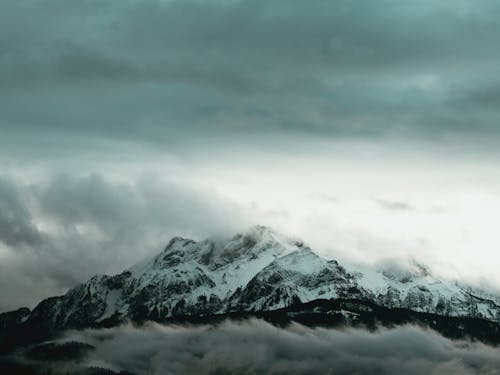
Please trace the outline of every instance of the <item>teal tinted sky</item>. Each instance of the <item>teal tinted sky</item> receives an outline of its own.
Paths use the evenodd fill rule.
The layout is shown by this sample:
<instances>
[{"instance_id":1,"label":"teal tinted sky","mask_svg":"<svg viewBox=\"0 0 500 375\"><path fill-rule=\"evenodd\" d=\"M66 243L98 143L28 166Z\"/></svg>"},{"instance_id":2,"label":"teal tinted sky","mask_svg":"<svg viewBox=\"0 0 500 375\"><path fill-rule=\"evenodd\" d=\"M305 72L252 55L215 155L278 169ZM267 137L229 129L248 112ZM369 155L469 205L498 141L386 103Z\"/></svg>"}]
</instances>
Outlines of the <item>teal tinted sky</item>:
<instances>
[{"instance_id":1,"label":"teal tinted sky","mask_svg":"<svg viewBox=\"0 0 500 375\"><path fill-rule=\"evenodd\" d=\"M198 237L238 230L256 222L271 225L289 234L302 236L326 254L370 262L385 258L421 258L443 274L479 281L482 276L500 286L493 263L498 243L494 226L500 204L497 171L500 136L500 4L496 1L346 1L253 1L127 0L121 1L5 0L0 5L0 286L8 292L0 311L62 291L95 273L114 272L161 248L171 234Z\"/></svg>"}]
</instances>

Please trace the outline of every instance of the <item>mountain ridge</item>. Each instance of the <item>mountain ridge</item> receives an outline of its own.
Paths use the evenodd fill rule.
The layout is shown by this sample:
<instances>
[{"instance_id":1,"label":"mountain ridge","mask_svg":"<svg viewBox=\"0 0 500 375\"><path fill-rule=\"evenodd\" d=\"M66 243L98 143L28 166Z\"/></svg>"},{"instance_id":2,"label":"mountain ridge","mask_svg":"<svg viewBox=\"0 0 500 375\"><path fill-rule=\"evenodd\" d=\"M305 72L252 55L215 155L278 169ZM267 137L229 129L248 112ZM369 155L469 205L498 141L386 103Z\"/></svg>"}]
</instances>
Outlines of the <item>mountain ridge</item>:
<instances>
[{"instance_id":1,"label":"mountain ridge","mask_svg":"<svg viewBox=\"0 0 500 375\"><path fill-rule=\"evenodd\" d=\"M115 325L127 321L140 322L148 320L164 321L181 317L198 317L245 313L263 313L281 310L319 300L347 300L360 301L390 309L405 309L411 312L447 317L483 319L496 324L500 323L500 298L485 291L474 294L471 289L436 278L423 266L412 274L340 265L338 261L322 258L300 240L288 238L264 226L254 226L248 231L229 238L214 237L199 241L178 237L172 238L162 252L112 276L97 275L63 295L42 300L31 312L27 307L0 315L0 331L10 333L21 327L30 327L42 335L63 330Z\"/></svg>"}]
</instances>

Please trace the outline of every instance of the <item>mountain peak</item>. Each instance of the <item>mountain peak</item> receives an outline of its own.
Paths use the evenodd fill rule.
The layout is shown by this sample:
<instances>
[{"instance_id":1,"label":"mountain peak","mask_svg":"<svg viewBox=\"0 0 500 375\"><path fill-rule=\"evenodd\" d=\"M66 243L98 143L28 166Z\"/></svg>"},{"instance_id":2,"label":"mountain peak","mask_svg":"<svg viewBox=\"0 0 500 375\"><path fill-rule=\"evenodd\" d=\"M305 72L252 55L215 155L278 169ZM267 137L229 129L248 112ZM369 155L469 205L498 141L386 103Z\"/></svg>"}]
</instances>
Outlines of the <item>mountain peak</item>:
<instances>
[{"instance_id":1,"label":"mountain peak","mask_svg":"<svg viewBox=\"0 0 500 375\"><path fill-rule=\"evenodd\" d=\"M270 227L261 225L254 225L241 232L237 233L231 237L224 237L218 236L210 237L206 240L217 242L233 241L237 241L242 238L246 238L251 241L256 243L261 242L271 241L282 242L285 240L285 236L282 235Z\"/></svg>"},{"instance_id":2,"label":"mountain peak","mask_svg":"<svg viewBox=\"0 0 500 375\"><path fill-rule=\"evenodd\" d=\"M270 227L262 225L255 225L251 227L244 233L242 235L250 237L260 241L271 241L275 242L280 243L286 246L290 246L303 247L303 241L299 239L290 237L283 234L277 231Z\"/></svg>"},{"instance_id":3,"label":"mountain peak","mask_svg":"<svg viewBox=\"0 0 500 375\"><path fill-rule=\"evenodd\" d=\"M458 285L444 282L431 277L423 265L413 265L412 273L394 266L381 269L345 268L337 262L324 259L301 241L287 237L266 226L257 225L231 237L212 237L199 241L178 237L172 238L162 252L137 264L119 275L95 277L71 290L66 295L42 301L31 313L15 314L6 320L38 326L41 320L50 327L61 329L103 324L113 324L125 321L163 320L171 317L212 315L246 311L269 311L318 300L356 299L388 308L402 308L414 311L460 317L478 317L500 322L500 298L465 289Z\"/></svg>"},{"instance_id":4,"label":"mountain peak","mask_svg":"<svg viewBox=\"0 0 500 375\"><path fill-rule=\"evenodd\" d=\"M269 227L260 225L256 225L251 227L243 233L239 233L229 238L215 237L209 238L202 242L198 254L198 258L206 265L215 263L223 265L237 261L250 260L254 260L266 254L271 254L274 256L279 256L288 253L297 249L297 242L290 239Z\"/></svg>"},{"instance_id":5,"label":"mountain peak","mask_svg":"<svg viewBox=\"0 0 500 375\"><path fill-rule=\"evenodd\" d=\"M232 236L213 236L200 241L195 241L191 239L178 236L172 238L162 252L152 258L140 262L128 269L135 274L141 274L149 272L153 269L160 270L188 263L197 264L210 270L219 269L235 263L244 263L258 259L265 261L291 252L303 246L302 241L294 240L287 237L266 226L254 225L247 230Z\"/></svg>"},{"instance_id":6,"label":"mountain peak","mask_svg":"<svg viewBox=\"0 0 500 375\"><path fill-rule=\"evenodd\" d=\"M185 246L186 244L195 243L195 241L191 239L186 238L179 236L175 236L169 241L163 251L163 252L167 252L175 248L180 245L181 246Z\"/></svg>"}]
</instances>

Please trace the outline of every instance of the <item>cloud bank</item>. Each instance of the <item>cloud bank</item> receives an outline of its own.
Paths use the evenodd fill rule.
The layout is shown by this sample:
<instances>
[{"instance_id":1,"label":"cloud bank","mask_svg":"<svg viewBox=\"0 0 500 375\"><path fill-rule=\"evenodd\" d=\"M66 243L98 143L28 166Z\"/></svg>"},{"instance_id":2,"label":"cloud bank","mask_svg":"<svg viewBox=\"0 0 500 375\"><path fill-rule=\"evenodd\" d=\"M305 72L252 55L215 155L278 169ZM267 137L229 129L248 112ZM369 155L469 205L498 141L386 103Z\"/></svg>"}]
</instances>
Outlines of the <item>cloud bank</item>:
<instances>
[{"instance_id":1,"label":"cloud bank","mask_svg":"<svg viewBox=\"0 0 500 375\"><path fill-rule=\"evenodd\" d=\"M35 185L27 184L5 176L0 178L0 251L0 286L2 297L0 312L27 304L31 306L39 300L65 291L95 274L120 272L146 256L159 252L172 236L179 235L201 238L218 233L232 233L250 224L239 214L239 206L220 196L216 192L202 187L150 179L122 183L95 174L84 177L60 175Z\"/></svg>"},{"instance_id":2,"label":"cloud bank","mask_svg":"<svg viewBox=\"0 0 500 375\"><path fill-rule=\"evenodd\" d=\"M118 370L125 370L140 374L312 374L438 374L500 374L500 358L498 349L475 343L450 341L433 332L410 326L372 332L357 329L339 330L317 328L313 329L294 324L287 329L278 328L259 320L241 323L228 322L214 327L175 327L152 324L142 328L125 327L103 330L92 330L71 334L67 337L90 343L97 347L88 363Z\"/></svg>"}]
</instances>

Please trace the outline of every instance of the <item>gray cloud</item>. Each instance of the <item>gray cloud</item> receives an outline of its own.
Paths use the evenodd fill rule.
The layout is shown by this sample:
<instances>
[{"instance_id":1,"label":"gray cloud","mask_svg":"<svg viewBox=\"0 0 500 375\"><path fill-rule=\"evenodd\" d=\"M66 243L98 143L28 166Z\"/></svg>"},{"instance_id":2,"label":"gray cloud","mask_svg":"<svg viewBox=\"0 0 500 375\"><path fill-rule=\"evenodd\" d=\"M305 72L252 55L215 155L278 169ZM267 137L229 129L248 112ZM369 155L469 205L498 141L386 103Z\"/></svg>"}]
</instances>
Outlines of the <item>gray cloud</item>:
<instances>
[{"instance_id":1,"label":"gray cloud","mask_svg":"<svg viewBox=\"0 0 500 375\"><path fill-rule=\"evenodd\" d=\"M29 145L22 152L47 153L54 142L65 150L92 151L103 138L114 144L120 140L178 148L199 140L217 142L220 133L244 143L259 143L263 136L278 135L282 138L312 136L352 136L364 138L390 134L406 137L433 139L451 134L470 135L459 139L464 143L474 142L470 136L498 135L498 108L495 104L496 71L500 28L496 15L500 9L495 1L474 2L467 0L440 3L383 1L339 1L218 1L214 2L149 0L112 2L91 0L75 7L63 1L3 1L0 16L0 110L4 154L15 153L19 144ZM258 135L254 140L248 134Z\"/></svg>"},{"instance_id":2,"label":"gray cloud","mask_svg":"<svg viewBox=\"0 0 500 375\"><path fill-rule=\"evenodd\" d=\"M208 189L189 185L185 183L163 182L152 178L122 183L94 174L82 177L63 175L53 177L43 183L29 185L5 176L0 179L0 249L5 248L0 265L0 291L2 295L0 310L8 310L27 304L31 306L40 299L64 291L94 274L118 272L146 256L160 251L172 235L180 235L200 238L217 233L226 233L236 231L250 224L245 218L239 206Z\"/></svg>"},{"instance_id":3,"label":"gray cloud","mask_svg":"<svg viewBox=\"0 0 500 375\"><path fill-rule=\"evenodd\" d=\"M498 349L475 343L450 341L433 332L409 326L371 333L359 329L337 330L317 328L313 329L294 324L287 329L277 328L260 320L241 323L227 323L214 327L173 327L151 324L144 328L122 327L114 329L81 332L69 334L70 338L85 341L97 347L91 362L118 370L123 369L140 374L197 374L201 372L209 374L358 374L494 374L500 372L500 363Z\"/></svg>"},{"instance_id":4,"label":"gray cloud","mask_svg":"<svg viewBox=\"0 0 500 375\"><path fill-rule=\"evenodd\" d=\"M37 243L43 241L32 221L31 213L27 205L26 198L17 188L13 182L7 179L0 179L0 237L3 242L10 246L23 246Z\"/></svg>"}]
</instances>

